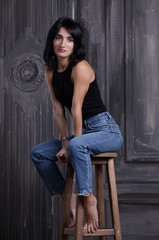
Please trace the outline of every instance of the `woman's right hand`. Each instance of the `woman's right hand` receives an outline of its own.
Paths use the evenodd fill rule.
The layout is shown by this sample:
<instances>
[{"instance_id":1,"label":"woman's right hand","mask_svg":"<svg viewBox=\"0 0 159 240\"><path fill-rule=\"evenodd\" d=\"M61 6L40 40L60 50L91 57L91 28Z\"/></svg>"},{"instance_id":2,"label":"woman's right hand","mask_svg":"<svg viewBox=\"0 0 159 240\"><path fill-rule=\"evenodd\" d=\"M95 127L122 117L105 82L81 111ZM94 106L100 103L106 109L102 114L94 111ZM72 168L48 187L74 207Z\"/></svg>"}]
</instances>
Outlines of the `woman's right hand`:
<instances>
[{"instance_id":1,"label":"woman's right hand","mask_svg":"<svg viewBox=\"0 0 159 240\"><path fill-rule=\"evenodd\" d=\"M64 163L69 162L69 157L67 153L67 150L63 148L56 154L56 156L57 158L60 163Z\"/></svg>"}]
</instances>

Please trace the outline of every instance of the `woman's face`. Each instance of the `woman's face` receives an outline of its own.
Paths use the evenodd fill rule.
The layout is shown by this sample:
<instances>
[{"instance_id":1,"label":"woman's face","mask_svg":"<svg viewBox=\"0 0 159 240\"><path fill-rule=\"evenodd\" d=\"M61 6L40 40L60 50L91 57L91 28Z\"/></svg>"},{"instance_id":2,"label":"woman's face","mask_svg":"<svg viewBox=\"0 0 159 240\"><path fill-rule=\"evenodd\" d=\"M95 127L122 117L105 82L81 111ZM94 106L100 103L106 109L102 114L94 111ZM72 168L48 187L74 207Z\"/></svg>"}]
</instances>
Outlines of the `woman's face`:
<instances>
[{"instance_id":1,"label":"woman's face","mask_svg":"<svg viewBox=\"0 0 159 240\"><path fill-rule=\"evenodd\" d=\"M55 54L56 54L57 58L69 58L69 56L73 53L74 45L74 40L70 33L63 27L62 26L59 30L59 31L53 40L53 46Z\"/></svg>"}]
</instances>

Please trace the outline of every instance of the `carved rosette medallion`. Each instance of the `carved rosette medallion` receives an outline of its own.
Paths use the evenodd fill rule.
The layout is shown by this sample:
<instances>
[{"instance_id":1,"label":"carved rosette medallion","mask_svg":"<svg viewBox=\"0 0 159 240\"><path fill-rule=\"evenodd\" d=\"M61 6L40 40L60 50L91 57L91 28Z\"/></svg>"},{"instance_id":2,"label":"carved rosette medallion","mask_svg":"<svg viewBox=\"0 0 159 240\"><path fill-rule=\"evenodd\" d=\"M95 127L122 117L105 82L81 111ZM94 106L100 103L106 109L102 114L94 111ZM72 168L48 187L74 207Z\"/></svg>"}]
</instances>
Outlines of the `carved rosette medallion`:
<instances>
[{"instance_id":1,"label":"carved rosette medallion","mask_svg":"<svg viewBox=\"0 0 159 240\"><path fill-rule=\"evenodd\" d=\"M42 83L44 79L44 63L43 61L38 55L30 53L26 53L26 54L21 55L16 58L11 65L10 72L10 77L12 82L15 87L22 91L28 92L33 91L34 91L39 88L39 87Z\"/></svg>"}]
</instances>

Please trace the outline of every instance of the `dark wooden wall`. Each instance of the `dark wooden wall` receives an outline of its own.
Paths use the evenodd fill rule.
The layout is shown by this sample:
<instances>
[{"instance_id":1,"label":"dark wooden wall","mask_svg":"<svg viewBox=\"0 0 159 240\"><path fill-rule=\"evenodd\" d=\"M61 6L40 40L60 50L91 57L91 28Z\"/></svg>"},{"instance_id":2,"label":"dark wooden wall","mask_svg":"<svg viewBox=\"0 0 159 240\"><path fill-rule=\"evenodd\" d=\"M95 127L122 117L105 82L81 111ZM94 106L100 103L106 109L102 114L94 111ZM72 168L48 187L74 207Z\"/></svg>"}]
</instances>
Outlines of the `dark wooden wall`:
<instances>
[{"instance_id":1,"label":"dark wooden wall","mask_svg":"<svg viewBox=\"0 0 159 240\"><path fill-rule=\"evenodd\" d=\"M42 57L47 32L58 17L68 16L82 20L88 31L86 35L87 57L96 72L103 100L106 104L108 109L115 118L121 128L124 138L124 144L115 163L116 167L120 211L123 240L159 240L159 126L159 114L157 108L159 104L159 32L158 28L159 18L159 0L46 0L1 0L0 5L0 137L0 159L1 163L0 174L0 240L59 240L59 231L62 202L59 197L51 198L42 183L29 157L29 153L32 147L40 142L59 136L54 122L50 97L44 78L44 65ZM110 225L109 208L106 192L105 197L107 224ZM65 175L65 166L60 165L61 170Z\"/></svg>"}]
</instances>

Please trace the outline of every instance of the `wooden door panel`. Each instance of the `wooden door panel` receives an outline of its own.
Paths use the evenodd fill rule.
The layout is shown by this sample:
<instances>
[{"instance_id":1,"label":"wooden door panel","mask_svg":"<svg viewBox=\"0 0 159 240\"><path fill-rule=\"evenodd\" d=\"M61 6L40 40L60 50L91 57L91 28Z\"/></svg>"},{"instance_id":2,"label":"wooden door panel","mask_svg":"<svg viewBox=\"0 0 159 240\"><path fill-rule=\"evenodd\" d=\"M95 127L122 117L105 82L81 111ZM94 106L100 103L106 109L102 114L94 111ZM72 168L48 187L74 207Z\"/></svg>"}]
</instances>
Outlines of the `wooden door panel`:
<instances>
[{"instance_id":1,"label":"wooden door panel","mask_svg":"<svg viewBox=\"0 0 159 240\"><path fill-rule=\"evenodd\" d=\"M159 85L158 81L159 67L158 69L159 56L158 52L159 46L159 33L155 30L158 28L159 14L159 6L156 1L126 1L126 52L126 108L127 129L126 133L127 137L127 161L148 161L159 161L159 115L157 114L159 101L158 94L159 96Z\"/></svg>"}]
</instances>

